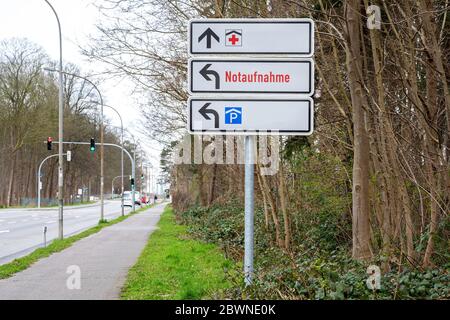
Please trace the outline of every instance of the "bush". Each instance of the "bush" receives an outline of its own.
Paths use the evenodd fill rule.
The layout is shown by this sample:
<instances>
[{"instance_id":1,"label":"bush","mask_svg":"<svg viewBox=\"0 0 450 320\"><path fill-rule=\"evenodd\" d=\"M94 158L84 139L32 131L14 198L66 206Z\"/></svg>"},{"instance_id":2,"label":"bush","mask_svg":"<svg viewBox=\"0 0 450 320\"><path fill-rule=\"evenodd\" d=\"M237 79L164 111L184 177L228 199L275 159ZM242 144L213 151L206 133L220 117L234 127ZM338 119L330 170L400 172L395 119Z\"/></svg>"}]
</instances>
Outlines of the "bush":
<instances>
[{"instance_id":1,"label":"bush","mask_svg":"<svg viewBox=\"0 0 450 320\"><path fill-rule=\"evenodd\" d=\"M393 268L390 272L382 273L380 290L374 291L368 289L366 285L367 277L366 270L369 264L380 265L382 260L379 256L370 263L363 264L351 258L349 242L345 235L349 230L348 224L336 210L331 210L331 204L307 220L304 215L293 215L300 220L292 225L299 227L292 231L295 235L292 246L292 252L288 254L273 244L271 231L264 228L263 213L260 208L255 208L255 284L249 288L244 287L241 273L229 274L229 281L234 284L233 288L227 290L228 298L287 299L440 299L449 298L449 270L439 269L425 271ZM244 235L244 211L241 203L236 199L224 205L215 205L209 208L195 207L178 215L179 220L188 226L189 232L199 239L220 245L228 256L237 260L242 260Z\"/></svg>"}]
</instances>

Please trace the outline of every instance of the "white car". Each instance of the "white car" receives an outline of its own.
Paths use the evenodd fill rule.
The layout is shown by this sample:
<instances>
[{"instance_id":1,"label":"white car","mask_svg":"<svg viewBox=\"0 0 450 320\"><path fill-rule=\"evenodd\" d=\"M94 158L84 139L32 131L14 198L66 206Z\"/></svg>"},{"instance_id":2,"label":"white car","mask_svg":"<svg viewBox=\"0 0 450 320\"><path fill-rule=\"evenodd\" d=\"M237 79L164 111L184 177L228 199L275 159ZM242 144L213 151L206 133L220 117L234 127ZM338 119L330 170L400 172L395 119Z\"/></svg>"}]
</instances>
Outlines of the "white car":
<instances>
[{"instance_id":1,"label":"white car","mask_svg":"<svg viewBox=\"0 0 450 320\"><path fill-rule=\"evenodd\" d=\"M128 206L132 207L132 192L130 191L125 191L124 194L124 206ZM141 205L140 197L140 193L137 191L134 192L135 198L135 205Z\"/></svg>"}]
</instances>

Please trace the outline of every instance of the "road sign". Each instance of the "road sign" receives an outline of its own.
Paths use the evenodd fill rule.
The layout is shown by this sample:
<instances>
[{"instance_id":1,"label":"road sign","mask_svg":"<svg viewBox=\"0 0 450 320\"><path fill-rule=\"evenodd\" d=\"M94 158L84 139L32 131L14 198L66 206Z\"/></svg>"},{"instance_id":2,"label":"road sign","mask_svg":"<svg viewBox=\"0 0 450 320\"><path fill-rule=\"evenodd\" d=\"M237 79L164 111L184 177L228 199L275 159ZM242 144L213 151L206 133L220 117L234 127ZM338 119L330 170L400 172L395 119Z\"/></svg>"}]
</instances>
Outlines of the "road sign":
<instances>
[{"instance_id":1,"label":"road sign","mask_svg":"<svg viewBox=\"0 0 450 320\"><path fill-rule=\"evenodd\" d=\"M188 89L191 94L200 93L211 94L210 98L201 98L193 97L188 100L188 129L191 133L204 134L245 134L245 194L244 279L246 285L251 285L253 276L254 234L254 137L249 136L264 133L290 135L310 135L313 130L313 101L311 97L314 91L314 61L310 59L270 59L191 59L188 63ZM314 22L309 19L209 19L189 21L189 53L193 55L225 55L229 54L240 55L267 55L312 57L314 50ZM256 98L257 94L297 94L292 98ZM240 93L253 94L242 98L219 97L221 93Z\"/></svg>"},{"instance_id":2,"label":"road sign","mask_svg":"<svg viewBox=\"0 0 450 320\"><path fill-rule=\"evenodd\" d=\"M191 93L255 93L259 94L268 93L303 94L312 95L314 91L314 62L310 59L191 59L189 62L189 89Z\"/></svg>"},{"instance_id":3,"label":"road sign","mask_svg":"<svg viewBox=\"0 0 450 320\"><path fill-rule=\"evenodd\" d=\"M314 34L314 22L310 19L206 19L190 21L189 32L190 54L278 54L291 55L312 56L314 51L313 32Z\"/></svg>"},{"instance_id":4,"label":"road sign","mask_svg":"<svg viewBox=\"0 0 450 320\"><path fill-rule=\"evenodd\" d=\"M313 100L308 97L303 98L281 99L270 98L264 99L240 98L233 99L205 98L190 98L188 101L189 121L188 128L191 133L215 134L257 134L266 131L270 131L275 134L279 133L285 135L310 135L313 129Z\"/></svg>"}]
</instances>

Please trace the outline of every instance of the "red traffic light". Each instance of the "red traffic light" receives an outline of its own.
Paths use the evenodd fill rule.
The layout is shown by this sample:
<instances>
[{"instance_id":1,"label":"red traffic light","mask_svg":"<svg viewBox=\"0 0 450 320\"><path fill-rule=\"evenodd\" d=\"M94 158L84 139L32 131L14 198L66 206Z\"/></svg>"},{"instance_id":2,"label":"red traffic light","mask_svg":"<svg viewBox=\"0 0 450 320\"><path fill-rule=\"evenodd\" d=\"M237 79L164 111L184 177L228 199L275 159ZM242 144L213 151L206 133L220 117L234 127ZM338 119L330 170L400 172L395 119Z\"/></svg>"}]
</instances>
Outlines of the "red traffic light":
<instances>
[{"instance_id":1,"label":"red traffic light","mask_svg":"<svg viewBox=\"0 0 450 320\"><path fill-rule=\"evenodd\" d=\"M48 150L52 150L52 141L53 141L52 137L48 137L47 140L47 148Z\"/></svg>"}]
</instances>

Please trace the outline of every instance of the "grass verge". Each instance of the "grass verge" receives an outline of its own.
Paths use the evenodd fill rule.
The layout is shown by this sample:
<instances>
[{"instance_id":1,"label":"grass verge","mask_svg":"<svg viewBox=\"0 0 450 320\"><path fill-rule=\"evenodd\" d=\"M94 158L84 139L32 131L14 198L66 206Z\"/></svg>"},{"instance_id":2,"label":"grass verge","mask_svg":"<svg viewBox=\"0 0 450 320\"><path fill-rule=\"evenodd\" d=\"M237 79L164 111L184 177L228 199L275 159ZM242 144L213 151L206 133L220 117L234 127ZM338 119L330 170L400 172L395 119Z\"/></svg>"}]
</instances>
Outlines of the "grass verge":
<instances>
[{"instance_id":1,"label":"grass verge","mask_svg":"<svg viewBox=\"0 0 450 320\"><path fill-rule=\"evenodd\" d=\"M122 290L121 299L145 300L196 299L208 298L208 294L226 289L230 286L225 277L224 268L231 268L233 263L225 258L217 246L190 239L186 231L187 227L176 224L172 208L167 206L158 224L159 228L151 236L137 263L130 269L126 283Z\"/></svg>"},{"instance_id":2,"label":"grass verge","mask_svg":"<svg viewBox=\"0 0 450 320\"><path fill-rule=\"evenodd\" d=\"M41 259L49 256L54 253L59 252L71 246L72 244L81 239L96 233L102 229L120 222L131 216L151 208L152 206L138 209L133 213L119 217L110 221L103 220L97 225L82 232L62 240L57 239L52 241L47 247L39 248L26 256L16 259L9 263L0 266L0 279L4 279L10 277L15 274L26 269L32 265L32 264Z\"/></svg>"}]
</instances>

